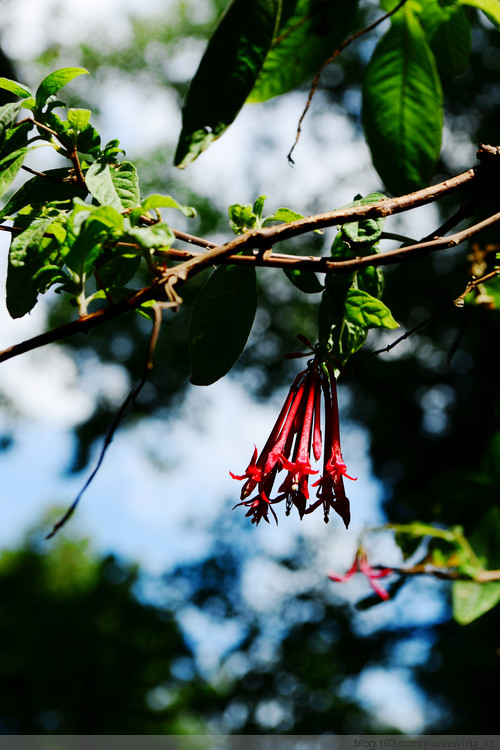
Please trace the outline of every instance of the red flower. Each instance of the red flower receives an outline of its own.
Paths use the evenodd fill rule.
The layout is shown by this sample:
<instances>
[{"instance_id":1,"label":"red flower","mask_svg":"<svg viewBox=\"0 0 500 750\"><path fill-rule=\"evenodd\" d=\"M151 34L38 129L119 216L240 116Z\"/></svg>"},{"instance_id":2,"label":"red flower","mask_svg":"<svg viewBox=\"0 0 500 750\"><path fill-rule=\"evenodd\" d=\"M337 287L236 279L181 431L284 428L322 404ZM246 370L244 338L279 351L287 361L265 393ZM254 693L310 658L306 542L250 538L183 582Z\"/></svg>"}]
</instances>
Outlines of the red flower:
<instances>
[{"instance_id":1,"label":"red flower","mask_svg":"<svg viewBox=\"0 0 500 750\"><path fill-rule=\"evenodd\" d=\"M369 566L365 552L362 548L358 548L355 559L351 568L346 574L342 575L335 573L327 574L330 579L337 582L345 582L351 578L358 571L364 574L368 579L375 592L384 600L390 599L388 592L383 587L378 584L377 579L385 577L389 575L393 572L391 568L374 569Z\"/></svg>"},{"instance_id":2,"label":"red flower","mask_svg":"<svg viewBox=\"0 0 500 750\"><path fill-rule=\"evenodd\" d=\"M325 404L325 445L323 475L313 486L318 486L317 496L319 500L309 508L307 512L314 510L318 505L323 504L325 522L328 522L329 509L333 508L342 518L347 529L350 521L350 508L349 501L346 496L343 480L343 475L354 481L356 479L347 475L347 468L341 454L338 403L335 374L332 367L327 363L328 380L322 380Z\"/></svg>"},{"instance_id":3,"label":"red flower","mask_svg":"<svg viewBox=\"0 0 500 750\"><path fill-rule=\"evenodd\" d=\"M258 524L262 518L268 522L269 509L277 519L272 505L285 500L287 516L295 505L301 517L323 504L325 523L332 507L343 519L347 528L350 519L349 502L345 494L342 476L348 476L340 447L338 407L335 374L330 364L314 359L295 379L271 433L259 456L256 447L244 476L230 473L233 478L245 482L242 488L240 504L248 508L247 516L252 516L252 522ZM318 487L317 496L318 500L309 506L309 475L319 473L311 465L311 450L314 460L318 461L322 454L321 413L322 395L324 400L325 426L323 476L313 485ZM286 469L287 475L279 487L277 497L271 498L276 475ZM247 499L256 488L258 493L253 498Z\"/></svg>"}]
</instances>

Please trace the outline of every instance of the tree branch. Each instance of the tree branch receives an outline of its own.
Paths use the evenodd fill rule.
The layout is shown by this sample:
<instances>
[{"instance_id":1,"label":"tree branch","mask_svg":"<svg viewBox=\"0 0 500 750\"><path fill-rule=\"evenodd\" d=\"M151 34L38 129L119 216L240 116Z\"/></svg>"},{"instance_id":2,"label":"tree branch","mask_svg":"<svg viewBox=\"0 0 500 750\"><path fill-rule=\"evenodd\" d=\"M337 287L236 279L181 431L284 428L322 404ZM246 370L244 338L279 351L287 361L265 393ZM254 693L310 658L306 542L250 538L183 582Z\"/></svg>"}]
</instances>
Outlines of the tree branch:
<instances>
[{"instance_id":1,"label":"tree branch","mask_svg":"<svg viewBox=\"0 0 500 750\"><path fill-rule=\"evenodd\" d=\"M391 10L386 13L371 24L352 35L343 42L323 63L317 72L312 82L307 101L298 123L295 140L287 156L288 161L293 164L292 154L300 138L303 121L309 109L318 86L322 74L325 68L351 43L363 35L371 31L401 8L406 2L406 0L400 0L400 2Z\"/></svg>"},{"instance_id":2,"label":"tree branch","mask_svg":"<svg viewBox=\"0 0 500 750\"><path fill-rule=\"evenodd\" d=\"M390 567L393 573L405 576L422 575L430 575L443 580L462 581L480 583L485 583L493 581L500 581L500 570L480 570L471 575L464 574L453 568L442 568L423 563L415 565L411 567ZM373 570L387 569L387 566L377 565L373 566Z\"/></svg>"},{"instance_id":3,"label":"tree branch","mask_svg":"<svg viewBox=\"0 0 500 750\"><path fill-rule=\"evenodd\" d=\"M198 253L172 249L162 253L168 257L176 256L183 261L172 268L162 269L161 274L149 285L128 298L15 345L0 352L0 363L19 355L78 333L86 333L94 327L135 309L148 300L156 300L164 305L174 307L182 301L175 289L176 285L185 281L211 265L217 265L223 262L245 263L271 267L292 267L328 273L350 273L363 267L387 265L420 257L426 253L455 246L500 221L500 212L469 228L448 237L438 237L394 250L358 258L334 261L327 257L282 255L262 252L285 240L319 229L371 218L387 217L427 204L467 186L474 188L491 186L500 179L496 167L500 154L493 147L482 146L478 153L489 157L481 165L433 186L402 196L354 207L343 208L266 228L251 230L221 245L175 230L175 235L180 240L206 248L206 252ZM239 255L245 251L258 251L253 254Z\"/></svg>"}]
</instances>

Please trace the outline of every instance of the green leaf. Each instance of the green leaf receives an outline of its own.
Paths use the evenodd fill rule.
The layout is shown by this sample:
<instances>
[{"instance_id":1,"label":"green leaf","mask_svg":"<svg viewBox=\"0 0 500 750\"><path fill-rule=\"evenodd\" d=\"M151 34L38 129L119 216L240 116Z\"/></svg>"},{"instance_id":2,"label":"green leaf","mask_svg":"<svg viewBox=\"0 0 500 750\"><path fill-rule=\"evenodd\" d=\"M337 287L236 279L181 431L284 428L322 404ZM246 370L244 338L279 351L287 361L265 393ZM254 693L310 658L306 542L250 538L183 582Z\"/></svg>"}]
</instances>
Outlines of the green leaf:
<instances>
[{"instance_id":1,"label":"green leaf","mask_svg":"<svg viewBox=\"0 0 500 750\"><path fill-rule=\"evenodd\" d=\"M105 159L99 159L92 163L85 175L85 182L90 193L100 204L112 206L117 211L138 207L140 201L139 182L136 168L131 162L124 162L118 165L108 163Z\"/></svg>"},{"instance_id":2,"label":"green leaf","mask_svg":"<svg viewBox=\"0 0 500 750\"><path fill-rule=\"evenodd\" d=\"M110 206L103 206L95 207L75 199L73 209L68 217L66 235L61 248L61 252L66 265L83 283L85 279L94 269L97 261L107 250L106 243L112 243L122 236L124 229L124 219L120 213Z\"/></svg>"},{"instance_id":3,"label":"green leaf","mask_svg":"<svg viewBox=\"0 0 500 750\"><path fill-rule=\"evenodd\" d=\"M442 93L436 63L418 19L407 5L392 17L391 27L378 43L366 71L363 92L363 122L374 165L389 190L395 194L404 193L421 188L430 182L440 151L443 118L442 105Z\"/></svg>"},{"instance_id":4,"label":"green leaf","mask_svg":"<svg viewBox=\"0 0 500 750\"><path fill-rule=\"evenodd\" d=\"M325 279L325 289L322 296L318 314L318 341L328 347L334 356L343 361L340 343L342 329L344 325L345 301L348 292L353 282L354 274L326 274ZM345 360L350 355L347 353Z\"/></svg>"},{"instance_id":5,"label":"green leaf","mask_svg":"<svg viewBox=\"0 0 500 750\"><path fill-rule=\"evenodd\" d=\"M25 223L24 231L13 237L10 245L6 288L7 294L7 309L12 318L19 318L30 312L36 304L38 295L37 285L33 283L33 277L45 263L43 251L44 247L42 241L47 228L53 219L46 217L36 217L31 221L23 217L18 223L21 227Z\"/></svg>"},{"instance_id":6,"label":"green leaf","mask_svg":"<svg viewBox=\"0 0 500 750\"><path fill-rule=\"evenodd\" d=\"M305 217L303 215L290 209L286 207L280 207L272 214L265 217L262 222L262 226L266 226L274 221L286 223L302 219ZM324 234L323 230L313 230L319 234Z\"/></svg>"},{"instance_id":7,"label":"green leaf","mask_svg":"<svg viewBox=\"0 0 500 750\"><path fill-rule=\"evenodd\" d=\"M184 168L195 159L216 139L220 137L236 117L254 85L273 39L281 9L281 0L232 0L220 20L213 34L190 87L182 112L182 128L174 159L176 166Z\"/></svg>"},{"instance_id":8,"label":"green leaf","mask_svg":"<svg viewBox=\"0 0 500 750\"><path fill-rule=\"evenodd\" d=\"M85 189L69 181L63 181L69 176L69 170L64 168L49 170L45 172L46 177L36 176L24 183L14 194L0 211L0 220L12 216L26 206L40 206L52 202L60 202L69 201L78 196L83 200L88 193Z\"/></svg>"},{"instance_id":9,"label":"green leaf","mask_svg":"<svg viewBox=\"0 0 500 750\"><path fill-rule=\"evenodd\" d=\"M143 212L158 208L173 208L181 211L186 217L191 218L196 217L196 211L193 207L180 204L173 198L170 195L154 194L147 198L142 204L142 208Z\"/></svg>"},{"instance_id":10,"label":"green leaf","mask_svg":"<svg viewBox=\"0 0 500 750\"><path fill-rule=\"evenodd\" d=\"M351 244L346 241L341 230L335 237L331 249L331 257L336 260L353 259L355 255L351 247Z\"/></svg>"},{"instance_id":11,"label":"green leaf","mask_svg":"<svg viewBox=\"0 0 500 750\"><path fill-rule=\"evenodd\" d=\"M485 14L493 24L500 28L500 4L499 0L461 0L462 4L468 5L477 8L485 13Z\"/></svg>"},{"instance_id":12,"label":"green leaf","mask_svg":"<svg viewBox=\"0 0 500 750\"><path fill-rule=\"evenodd\" d=\"M133 227L127 231L127 236L134 240L142 248L147 250L155 248L170 247L175 238L174 234L167 224L159 222L151 226L141 227Z\"/></svg>"},{"instance_id":13,"label":"green leaf","mask_svg":"<svg viewBox=\"0 0 500 750\"><path fill-rule=\"evenodd\" d=\"M82 68L74 67L62 68L53 72L43 79L36 92L36 103L37 109L41 110L46 104L48 99L56 93L74 78L83 74L88 74L88 71Z\"/></svg>"},{"instance_id":14,"label":"green leaf","mask_svg":"<svg viewBox=\"0 0 500 750\"><path fill-rule=\"evenodd\" d=\"M67 291L74 295L78 293L78 288L74 282L67 273L62 270L58 265L48 264L38 270L33 276L32 281L39 293L44 293L55 284L62 284L65 291Z\"/></svg>"},{"instance_id":15,"label":"green leaf","mask_svg":"<svg viewBox=\"0 0 500 750\"><path fill-rule=\"evenodd\" d=\"M341 0L327 3L322 0L284 0L282 18L279 28L255 85L246 101L253 102L261 102L282 94L300 85L306 77L313 75L340 44L348 34L357 8L357 0Z\"/></svg>"},{"instance_id":16,"label":"green leaf","mask_svg":"<svg viewBox=\"0 0 500 750\"><path fill-rule=\"evenodd\" d=\"M341 331L339 354L338 358L341 362L345 362L351 356L361 349L365 342L367 337L367 328L361 325L357 325L349 320L345 318Z\"/></svg>"},{"instance_id":17,"label":"green leaf","mask_svg":"<svg viewBox=\"0 0 500 750\"><path fill-rule=\"evenodd\" d=\"M91 115L91 111L87 109L78 109L70 108L67 112L67 119L70 126L75 135L75 144L77 134L87 127Z\"/></svg>"},{"instance_id":18,"label":"green leaf","mask_svg":"<svg viewBox=\"0 0 500 750\"><path fill-rule=\"evenodd\" d=\"M453 610L454 617L460 624L464 625L468 624L481 616L494 607L500 600L500 581L488 582L483 584L474 582L462 581L458 581L453 584L452 592Z\"/></svg>"},{"instance_id":19,"label":"green leaf","mask_svg":"<svg viewBox=\"0 0 500 750\"><path fill-rule=\"evenodd\" d=\"M483 583L458 581L454 583L452 595L454 617L461 624L467 624L481 616L494 607L500 600L500 581L494 581ZM470 537L470 543L475 553L486 568L496 570L500 565L500 509L494 505L479 521Z\"/></svg>"},{"instance_id":20,"label":"green leaf","mask_svg":"<svg viewBox=\"0 0 500 750\"><path fill-rule=\"evenodd\" d=\"M352 324L368 328L381 327L391 329L399 328L399 324L394 319L389 309L382 301L359 289L351 289L347 293L345 305L345 318Z\"/></svg>"},{"instance_id":21,"label":"green leaf","mask_svg":"<svg viewBox=\"0 0 500 750\"><path fill-rule=\"evenodd\" d=\"M439 69L449 75L457 75L465 71L469 64L471 45L471 26L466 14L459 0L411 0L436 59Z\"/></svg>"},{"instance_id":22,"label":"green leaf","mask_svg":"<svg viewBox=\"0 0 500 750\"><path fill-rule=\"evenodd\" d=\"M293 284L296 288L305 293L309 294L322 292L324 287L319 280L315 272L308 270L304 270L292 268L283 268L284 272L287 277Z\"/></svg>"},{"instance_id":23,"label":"green leaf","mask_svg":"<svg viewBox=\"0 0 500 750\"><path fill-rule=\"evenodd\" d=\"M3 137L4 133L13 126L20 111L22 104L21 102L11 102L0 107L0 142Z\"/></svg>"},{"instance_id":24,"label":"green leaf","mask_svg":"<svg viewBox=\"0 0 500 750\"><path fill-rule=\"evenodd\" d=\"M125 151L119 147L120 141L117 139L113 139L108 142L102 150L100 156L103 159L110 160L114 160L120 153L125 155Z\"/></svg>"},{"instance_id":25,"label":"green leaf","mask_svg":"<svg viewBox=\"0 0 500 750\"><path fill-rule=\"evenodd\" d=\"M382 233L385 220L385 216L374 219L367 219L357 222L348 223L343 225L341 231L344 240L346 240L357 245L371 245L377 241ZM356 207L384 200L386 196L380 193L372 193L364 197L359 196L351 203L346 207Z\"/></svg>"},{"instance_id":26,"label":"green leaf","mask_svg":"<svg viewBox=\"0 0 500 750\"><path fill-rule=\"evenodd\" d=\"M124 248L113 248L111 258L103 262L98 267L95 272L99 285L103 285L107 289L114 287L124 287L127 282L134 277L138 270L141 262L141 255L136 255L131 257L129 253L124 252Z\"/></svg>"},{"instance_id":27,"label":"green leaf","mask_svg":"<svg viewBox=\"0 0 500 750\"><path fill-rule=\"evenodd\" d=\"M83 154L89 154L96 158L100 155L100 151L101 141L100 136L96 129L89 123L85 128L78 133L76 145L79 152Z\"/></svg>"},{"instance_id":28,"label":"green leaf","mask_svg":"<svg viewBox=\"0 0 500 750\"><path fill-rule=\"evenodd\" d=\"M28 135L33 127L33 123L29 121L21 121L20 123L11 128L6 130L0 147L0 153L2 158L12 153L28 146Z\"/></svg>"},{"instance_id":29,"label":"green leaf","mask_svg":"<svg viewBox=\"0 0 500 750\"><path fill-rule=\"evenodd\" d=\"M263 225L267 225L273 221L283 222L285 223L293 221L304 218L303 215L285 207L277 208L277 211L272 214L267 216L263 221Z\"/></svg>"},{"instance_id":30,"label":"green leaf","mask_svg":"<svg viewBox=\"0 0 500 750\"><path fill-rule=\"evenodd\" d=\"M260 218L254 213L253 206L249 204L232 204L228 209L230 228L237 235L242 234L251 229L260 227Z\"/></svg>"},{"instance_id":31,"label":"green leaf","mask_svg":"<svg viewBox=\"0 0 500 750\"><path fill-rule=\"evenodd\" d=\"M0 89L6 90L23 99L26 99L32 96L32 92L26 87L22 84L4 77L0 77Z\"/></svg>"},{"instance_id":32,"label":"green leaf","mask_svg":"<svg viewBox=\"0 0 500 750\"><path fill-rule=\"evenodd\" d=\"M91 111L87 109L68 109L67 116L67 132L71 139L72 145L77 147L77 150L84 154L91 154L97 158L100 151L100 137L98 133L95 129L89 122Z\"/></svg>"},{"instance_id":33,"label":"green leaf","mask_svg":"<svg viewBox=\"0 0 500 750\"><path fill-rule=\"evenodd\" d=\"M189 334L189 346L192 372L190 381L196 385L210 385L225 375L236 362L244 348L252 327L256 310L257 300L255 268L250 267L230 265L218 267L200 291L192 311Z\"/></svg>"},{"instance_id":34,"label":"green leaf","mask_svg":"<svg viewBox=\"0 0 500 750\"><path fill-rule=\"evenodd\" d=\"M26 147L19 149L0 160L0 196L4 195L17 175L22 165L28 149Z\"/></svg>"},{"instance_id":35,"label":"green leaf","mask_svg":"<svg viewBox=\"0 0 500 750\"><path fill-rule=\"evenodd\" d=\"M265 201L268 197L265 195L260 195L256 200L254 203L253 210L254 214L260 219L262 218L262 215Z\"/></svg>"},{"instance_id":36,"label":"green leaf","mask_svg":"<svg viewBox=\"0 0 500 750\"><path fill-rule=\"evenodd\" d=\"M495 505L480 519L470 537L470 542L472 547L483 563L488 569L495 569L500 568L500 508ZM498 439L496 436L489 447L488 454L493 450L498 458ZM500 473L498 465L495 468L497 474Z\"/></svg>"},{"instance_id":37,"label":"green leaf","mask_svg":"<svg viewBox=\"0 0 500 750\"><path fill-rule=\"evenodd\" d=\"M382 295L384 284L384 278L382 270L379 267L367 266L367 267L357 272L356 277L357 288L366 292L372 296L380 299Z\"/></svg>"}]
</instances>

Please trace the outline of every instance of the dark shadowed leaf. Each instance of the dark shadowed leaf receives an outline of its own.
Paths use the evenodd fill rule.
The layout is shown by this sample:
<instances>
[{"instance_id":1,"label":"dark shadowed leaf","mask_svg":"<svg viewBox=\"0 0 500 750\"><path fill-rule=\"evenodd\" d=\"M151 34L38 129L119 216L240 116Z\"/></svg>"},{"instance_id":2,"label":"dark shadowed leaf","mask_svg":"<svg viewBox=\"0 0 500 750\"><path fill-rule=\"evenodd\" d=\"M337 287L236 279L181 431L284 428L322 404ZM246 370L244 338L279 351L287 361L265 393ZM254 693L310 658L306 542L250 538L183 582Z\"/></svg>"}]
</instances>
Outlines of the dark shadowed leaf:
<instances>
[{"instance_id":1,"label":"dark shadowed leaf","mask_svg":"<svg viewBox=\"0 0 500 750\"><path fill-rule=\"evenodd\" d=\"M326 3L322 0L284 0L282 16L282 21L255 85L248 98L248 102L261 102L286 92L300 85L307 76L311 77L342 42L348 34L357 6L356 0L336 0Z\"/></svg>"},{"instance_id":2,"label":"dark shadowed leaf","mask_svg":"<svg viewBox=\"0 0 500 750\"><path fill-rule=\"evenodd\" d=\"M222 134L233 121L244 103L256 80L273 39L281 7L281 0L233 0L221 18L192 81L183 109L182 128L174 160L177 167L184 168L190 163L217 138Z\"/></svg>"},{"instance_id":3,"label":"dark shadowed leaf","mask_svg":"<svg viewBox=\"0 0 500 750\"><path fill-rule=\"evenodd\" d=\"M27 225L23 232L13 237L10 246L6 289L7 293L7 308L12 318L19 318L30 312L37 302L38 292L36 285L32 283L33 277L45 263L43 250L44 246L44 235L51 222L51 218L37 217ZM18 225L22 225L23 221L17 221Z\"/></svg>"},{"instance_id":4,"label":"dark shadowed leaf","mask_svg":"<svg viewBox=\"0 0 500 750\"><path fill-rule=\"evenodd\" d=\"M449 75L457 75L465 71L468 67L471 47L471 26L463 7L458 0L414 0L414 5L440 70Z\"/></svg>"},{"instance_id":5,"label":"dark shadowed leaf","mask_svg":"<svg viewBox=\"0 0 500 750\"><path fill-rule=\"evenodd\" d=\"M309 294L322 292L324 288L314 271L305 270L290 268L291 269L285 268L284 271L289 280L301 291Z\"/></svg>"},{"instance_id":6,"label":"dark shadowed leaf","mask_svg":"<svg viewBox=\"0 0 500 750\"><path fill-rule=\"evenodd\" d=\"M74 183L69 181L63 181L69 176L69 170L65 168L46 170L45 176L36 176L24 183L14 194L0 211L0 220L13 215L26 206L39 206L52 201L60 201L71 200L75 197L85 198L87 191Z\"/></svg>"},{"instance_id":7,"label":"dark shadowed leaf","mask_svg":"<svg viewBox=\"0 0 500 750\"><path fill-rule=\"evenodd\" d=\"M0 160L0 196L2 196L9 188L20 169L22 165L28 149L26 148L21 148Z\"/></svg>"},{"instance_id":8,"label":"dark shadowed leaf","mask_svg":"<svg viewBox=\"0 0 500 750\"><path fill-rule=\"evenodd\" d=\"M196 385L209 385L225 375L236 362L244 348L252 327L257 305L256 276L254 267L232 265L218 268L200 291L192 311L189 334L189 345L192 371L191 382Z\"/></svg>"}]
</instances>

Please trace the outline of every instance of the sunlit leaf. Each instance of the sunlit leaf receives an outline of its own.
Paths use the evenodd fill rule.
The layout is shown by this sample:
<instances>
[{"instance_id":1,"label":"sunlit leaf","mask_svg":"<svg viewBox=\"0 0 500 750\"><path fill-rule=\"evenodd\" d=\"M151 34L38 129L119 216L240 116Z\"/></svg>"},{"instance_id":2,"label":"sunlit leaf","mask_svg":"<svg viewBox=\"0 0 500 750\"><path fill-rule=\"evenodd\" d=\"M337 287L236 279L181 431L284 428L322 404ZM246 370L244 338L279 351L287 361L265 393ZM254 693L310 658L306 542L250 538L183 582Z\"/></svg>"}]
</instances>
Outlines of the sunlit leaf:
<instances>
[{"instance_id":1,"label":"sunlit leaf","mask_svg":"<svg viewBox=\"0 0 500 750\"><path fill-rule=\"evenodd\" d=\"M346 297L345 308L345 316L347 320L355 325L363 326L368 328L381 327L391 329L397 328L398 324L394 319L389 309L382 301L359 289L349 289Z\"/></svg>"},{"instance_id":2,"label":"sunlit leaf","mask_svg":"<svg viewBox=\"0 0 500 750\"><path fill-rule=\"evenodd\" d=\"M74 78L83 74L88 74L88 71L82 68L74 67L62 68L51 73L41 82L36 92L36 105L38 109L42 109L46 103L48 99L56 93Z\"/></svg>"},{"instance_id":3,"label":"sunlit leaf","mask_svg":"<svg viewBox=\"0 0 500 750\"><path fill-rule=\"evenodd\" d=\"M145 199L142 204L142 211L148 211L157 208L173 208L181 211L187 217L192 218L196 216L196 211L193 207L180 204L179 202L169 195L155 194Z\"/></svg>"},{"instance_id":4,"label":"sunlit leaf","mask_svg":"<svg viewBox=\"0 0 500 750\"><path fill-rule=\"evenodd\" d=\"M118 211L129 208L136 208L139 204L139 182L136 168L131 162L124 162L118 165L111 164L106 160L95 160L85 174L85 181L90 193L99 203L111 206Z\"/></svg>"},{"instance_id":5,"label":"sunlit leaf","mask_svg":"<svg viewBox=\"0 0 500 750\"><path fill-rule=\"evenodd\" d=\"M477 8L485 13L492 23L499 27L500 27L500 0L461 0L462 4L468 5Z\"/></svg>"},{"instance_id":6,"label":"sunlit leaf","mask_svg":"<svg viewBox=\"0 0 500 750\"><path fill-rule=\"evenodd\" d=\"M482 583L459 581L453 584L453 613L456 620L461 624L467 624L486 613L500 602L500 581L494 581ZM486 569L497 570L500 565L500 509L494 506L481 518L470 537L471 545Z\"/></svg>"},{"instance_id":7,"label":"sunlit leaf","mask_svg":"<svg viewBox=\"0 0 500 750\"><path fill-rule=\"evenodd\" d=\"M22 84L4 77L0 77L0 89L6 90L23 99L26 99L32 96L31 92L27 87Z\"/></svg>"},{"instance_id":8,"label":"sunlit leaf","mask_svg":"<svg viewBox=\"0 0 500 750\"><path fill-rule=\"evenodd\" d=\"M455 619L462 625L468 624L483 615L495 606L500 600L500 581L484 583L480 583L464 581L458 581L453 584L453 611Z\"/></svg>"}]
</instances>

